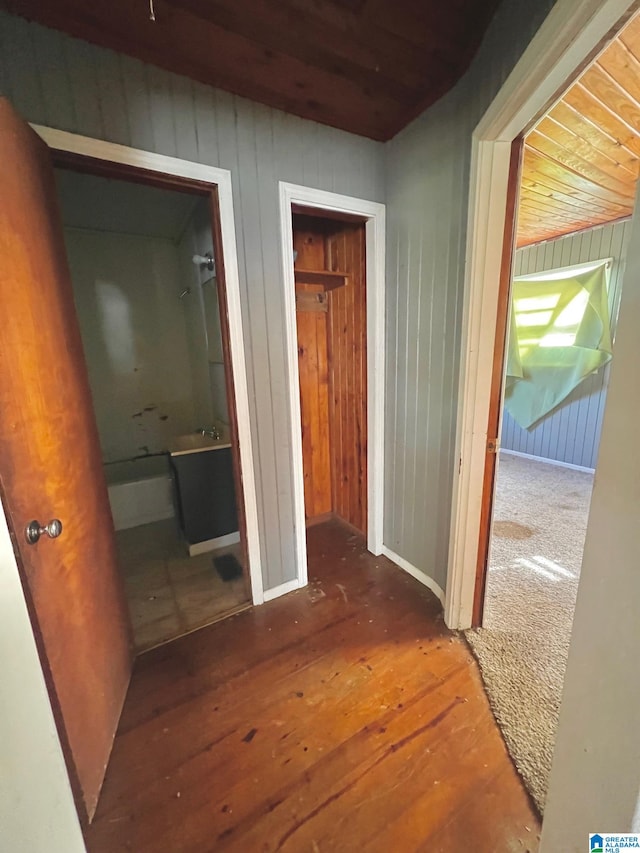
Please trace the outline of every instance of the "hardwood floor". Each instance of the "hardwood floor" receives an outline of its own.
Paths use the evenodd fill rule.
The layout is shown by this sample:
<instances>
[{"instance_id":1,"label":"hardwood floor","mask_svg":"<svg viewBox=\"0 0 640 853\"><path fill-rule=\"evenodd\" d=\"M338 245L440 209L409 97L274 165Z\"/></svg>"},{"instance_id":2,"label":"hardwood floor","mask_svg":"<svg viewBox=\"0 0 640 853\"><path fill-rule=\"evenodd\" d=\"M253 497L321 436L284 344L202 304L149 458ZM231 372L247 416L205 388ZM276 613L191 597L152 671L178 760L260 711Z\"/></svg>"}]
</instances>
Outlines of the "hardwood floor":
<instances>
[{"instance_id":1,"label":"hardwood floor","mask_svg":"<svg viewBox=\"0 0 640 853\"><path fill-rule=\"evenodd\" d=\"M212 851L362 851L453 853L534 853L538 845L539 821L508 756L486 699L477 668L464 641L444 627L439 603L429 591L386 559L368 555L362 539L333 521L308 529L310 587L196 632L141 656L137 661L94 823L86 833L89 853L208 853Z\"/></svg>"}]
</instances>

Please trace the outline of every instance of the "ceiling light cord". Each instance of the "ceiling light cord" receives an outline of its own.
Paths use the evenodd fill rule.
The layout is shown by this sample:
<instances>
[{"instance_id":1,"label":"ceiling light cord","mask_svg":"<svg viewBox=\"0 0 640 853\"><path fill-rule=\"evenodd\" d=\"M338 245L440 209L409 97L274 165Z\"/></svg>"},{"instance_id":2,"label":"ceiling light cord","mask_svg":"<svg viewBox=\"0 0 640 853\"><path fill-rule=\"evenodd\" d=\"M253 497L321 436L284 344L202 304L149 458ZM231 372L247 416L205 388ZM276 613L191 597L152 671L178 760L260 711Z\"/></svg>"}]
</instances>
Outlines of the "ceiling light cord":
<instances>
[{"instance_id":1,"label":"ceiling light cord","mask_svg":"<svg viewBox=\"0 0 640 853\"><path fill-rule=\"evenodd\" d=\"M151 21L154 22L156 21L154 6L154 0L149 0L149 11L150 15L149 16Z\"/></svg>"}]
</instances>

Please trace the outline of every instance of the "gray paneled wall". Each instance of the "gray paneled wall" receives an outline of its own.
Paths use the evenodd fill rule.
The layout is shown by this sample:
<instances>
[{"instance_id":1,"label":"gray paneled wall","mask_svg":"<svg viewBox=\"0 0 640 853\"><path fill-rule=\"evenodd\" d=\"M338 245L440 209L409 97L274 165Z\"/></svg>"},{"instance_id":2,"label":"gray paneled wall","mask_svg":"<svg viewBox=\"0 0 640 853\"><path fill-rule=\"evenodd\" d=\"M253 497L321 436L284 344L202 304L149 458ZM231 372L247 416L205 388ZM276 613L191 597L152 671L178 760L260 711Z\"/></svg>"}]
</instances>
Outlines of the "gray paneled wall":
<instances>
[{"instance_id":1,"label":"gray paneled wall","mask_svg":"<svg viewBox=\"0 0 640 853\"><path fill-rule=\"evenodd\" d=\"M558 407L530 430L521 428L505 409L503 416L501 442L502 448L595 469L599 444L609 376L609 365L589 377ZM545 271L609 257L613 258L609 281L609 301L612 330L615 334L622 280L631 222L627 220L523 248L516 252L514 272L515 276Z\"/></svg>"},{"instance_id":2,"label":"gray paneled wall","mask_svg":"<svg viewBox=\"0 0 640 853\"><path fill-rule=\"evenodd\" d=\"M553 0L507 0L500 6L470 70L455 88L387 145L387 220L388 224L387 309L387 368L385 496L385 544L444 588L446 582L454 460L462 297L472 130L553 4Z\"/></svg>"},{"instance_id":3,"label":"gray paneled wall","mask_svg":"<svg viewBox=\"0 0 640 853\"><path fill-rule=\"evenodd\" d=\"M292 474L289 463L288 399L285 378L283 306L280 290L278 203L278 180L284 180L377 201L384 201L384 146L244 100L0 12L0 89L29 121L224 168L232 172L255 460L261 545L265 588L269 589L294 578L294 527L292 501Z\"/></svg>"}]
</instances>

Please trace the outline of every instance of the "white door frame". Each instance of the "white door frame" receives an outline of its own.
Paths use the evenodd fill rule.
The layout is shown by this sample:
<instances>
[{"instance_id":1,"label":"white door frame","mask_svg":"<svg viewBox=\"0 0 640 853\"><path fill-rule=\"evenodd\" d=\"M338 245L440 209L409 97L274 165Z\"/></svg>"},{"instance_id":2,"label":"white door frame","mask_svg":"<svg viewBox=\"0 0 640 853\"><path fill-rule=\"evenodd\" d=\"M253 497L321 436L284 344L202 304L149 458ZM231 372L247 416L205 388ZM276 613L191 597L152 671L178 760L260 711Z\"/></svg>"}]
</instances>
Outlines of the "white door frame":
<instances>
[{"instance_id":1,"label":"white door frame","mask_svg":"<svg viewBox=\"0 0 640 853\"><path fill-rule=\"evenodd\" d=\"M638 0L558 0L492 103L473 133L460 374L456 445L457 466L454 482L445 618L449 628L465 629L471 625L478 551L489 407L494 349L511 143L562 95L567 85L605 45L605 40L617 31L623 18L638 7Z\"/></svg>"},{"instance_id":2,"label":"white door frame","mask_svg":"<svg viewBox=\"0 0 640 853\"><path fill-rule=\"evenodd\" d=\"M197 180L217 187L227 295L232 374L234 381L241 472L243 484L247 545L253 605L263 604L264 598L260 550L257 505L249 411L248 393L237 256L231 175L230 171L154 153L43 126L32 124L31 126L51 149L88 156L99 160L132 166L153 172Z\"/></svg>"},{"instance_id":3,"label":"white door frame","mask_svg":"<svg viewBox=\"0 0 640 853\"><path fill-rule=\"evenodd\" d=\"M296 587L307 585L307 559L301 422L293 249L292 208L293 204L316 210L334 211L366 218L367 398L367 548L376 556L382 554L384 477L385 265L385 205L299 185L279 182L282 280L285 321L286 368L288 387L291 446L290 459L293 475L293 498L295 533Z\"/></svg>"}]
</instances>

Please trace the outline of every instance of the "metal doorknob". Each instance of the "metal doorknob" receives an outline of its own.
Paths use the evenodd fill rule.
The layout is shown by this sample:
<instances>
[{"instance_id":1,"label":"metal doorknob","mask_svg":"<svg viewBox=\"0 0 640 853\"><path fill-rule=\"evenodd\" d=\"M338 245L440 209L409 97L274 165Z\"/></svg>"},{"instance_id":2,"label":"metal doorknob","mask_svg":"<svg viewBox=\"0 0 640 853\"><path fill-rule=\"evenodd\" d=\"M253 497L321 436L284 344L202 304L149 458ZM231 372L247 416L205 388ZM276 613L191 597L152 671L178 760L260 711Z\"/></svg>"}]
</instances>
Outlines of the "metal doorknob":
<instances>
[{"instance_id":1,"label":"metal doorknob","mask_svg":"<svg viewBox=\"0 0 640 853\"><path fill-rule=\"evenodd\" d=\"M38 542L41 536L45 534L52 539L59 537L62 531L62 524L60 520L56 519L52 519L47 525L43 526L36 520L31 521L27 526L25 530L26 541L30 544L34 544Z\"/></svg>"}]
</instances>

